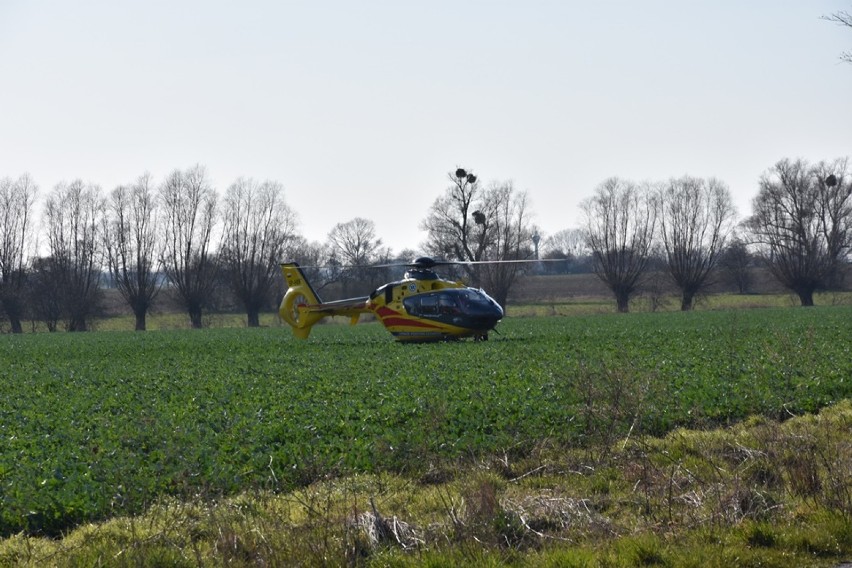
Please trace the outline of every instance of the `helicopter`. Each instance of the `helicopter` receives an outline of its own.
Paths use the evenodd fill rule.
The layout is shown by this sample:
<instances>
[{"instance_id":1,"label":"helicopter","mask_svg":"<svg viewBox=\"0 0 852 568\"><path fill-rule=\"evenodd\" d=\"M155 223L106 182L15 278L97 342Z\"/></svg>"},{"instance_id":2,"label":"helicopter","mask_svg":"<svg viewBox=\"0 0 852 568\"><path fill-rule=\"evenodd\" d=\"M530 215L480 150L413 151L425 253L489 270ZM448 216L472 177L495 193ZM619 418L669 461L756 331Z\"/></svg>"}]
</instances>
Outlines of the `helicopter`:
<instances>
[{"instance_id":1,"label":"helicopter","mask_svg":"<svg viewBox=\"0 0 852 568\"><path fill-rule=\"evenodd\" d=\"M362 314L374 314L398 342L428 342L453 340L472 337L475 341L484 341L504 316L503 308L482 289L469 287L461 282L441 279L433 269L438 266L457 264L484 264L490 261L470 262L437 261L429 257L420 257L405 265L408 269L403 278L380 286L367 296L327 302L323 302L308 280L297 262L281 263L281 269L288 287L279 308L279 316L292 327L294 337L307 340L313 326L325 317L334 316L349 317L354 326Z\"/></svg>"}]
</instances>

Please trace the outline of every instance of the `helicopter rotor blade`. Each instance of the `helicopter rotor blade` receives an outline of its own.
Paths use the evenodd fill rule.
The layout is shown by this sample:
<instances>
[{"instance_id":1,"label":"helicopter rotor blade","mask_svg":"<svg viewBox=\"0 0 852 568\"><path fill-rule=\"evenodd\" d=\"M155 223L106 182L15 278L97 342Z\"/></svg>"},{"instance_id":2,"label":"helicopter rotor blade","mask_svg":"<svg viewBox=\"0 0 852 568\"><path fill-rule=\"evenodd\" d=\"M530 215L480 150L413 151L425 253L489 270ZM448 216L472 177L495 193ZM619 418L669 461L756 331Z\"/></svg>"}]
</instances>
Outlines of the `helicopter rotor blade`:
<instances>
[{"instance_id":1,"label":"helicopter rotor blade","mask_svg":"<svg viewBox=\"0 0 852 568\"><path fill-rule=\"evenodd\" d=\"M552 262L564 261L566 259L504 259L502 260L492 260L470 261L457 261L453 264L470 265L498 264L525 263Z\"/></svg>"},{"instance_id":2,"label":"helicopter rotor blade","mask_svg":"<svg viewBox=\"0 0 852 568\"><path fill-rule=\"evenodd\" d=\"M326 269L333 268L342 270L346 269L361 268L367 268L371 269L382 268L403 268L424 269L428 270L436 267L447 266L463 266L497 264L513 264L534 263L557 262L564 262L565 259L515 259L470 261L466 260L436 260L429 257L420 257L410 262L405 262L381 264L353 265L299 265L304 269Z\"/></svg>"},{"instance_id":3,"label":"helicopter rotor blade","mask_svg":"<svg viewBox=\"0 0 852 568\"><path fill-rule=\"evenodd\" d=\"M366 267L371 268L390 268L405 267L409 267L413 266L412 263L387 263L389 264L384 264L366 265Z\"/></svg>"},{"instance_id":4,"label":"helicopter rotor blade","mask_svg":"<svg viewBox=\"0 0 852 568\"><path fill-rule=\"evenodd\" d=\"M342 269L365 268L371 268L375 265L355 265L333 264L311 265L304 265L299 263L295 261L281 262L280 264L288 264L292 262L298 265L299 268L306 269L337 269L344 270Z\"/></svg>"}]
</instances>

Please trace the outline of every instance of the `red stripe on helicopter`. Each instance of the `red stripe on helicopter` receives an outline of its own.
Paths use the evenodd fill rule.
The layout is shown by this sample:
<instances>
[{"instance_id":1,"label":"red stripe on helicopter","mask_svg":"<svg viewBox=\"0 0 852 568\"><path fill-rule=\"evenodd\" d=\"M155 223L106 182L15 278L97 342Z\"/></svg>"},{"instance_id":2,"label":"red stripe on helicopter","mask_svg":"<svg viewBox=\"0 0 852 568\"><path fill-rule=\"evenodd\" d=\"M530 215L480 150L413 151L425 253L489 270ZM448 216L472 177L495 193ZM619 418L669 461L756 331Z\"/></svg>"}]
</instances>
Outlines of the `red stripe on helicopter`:
<instances>
[{"instance_id":1,"label":"red stripe on helicopter","mask_svg":"<svg viewBox=\"0 0 852 568\"><path fill-rule=\"evenodd\" d=\"M383 325L388 326L404 326L440 329L440 326L439 326L403 315L396 311L384 306L376 308L377 315L381 318Z\"/></svg>"},{"instance_id":2,"label":"red stripe on helicopter","mask_svg":"<svg viewBox=\"0 0 852 568\"><path fill-rule=\"evenodd\" d=\"M417 320L400 317L388 317L386 318L382 318L382 323L386 326L400 326L419 327L440 329L440 327L429 323Z\"/></svg>"}]
</instances>

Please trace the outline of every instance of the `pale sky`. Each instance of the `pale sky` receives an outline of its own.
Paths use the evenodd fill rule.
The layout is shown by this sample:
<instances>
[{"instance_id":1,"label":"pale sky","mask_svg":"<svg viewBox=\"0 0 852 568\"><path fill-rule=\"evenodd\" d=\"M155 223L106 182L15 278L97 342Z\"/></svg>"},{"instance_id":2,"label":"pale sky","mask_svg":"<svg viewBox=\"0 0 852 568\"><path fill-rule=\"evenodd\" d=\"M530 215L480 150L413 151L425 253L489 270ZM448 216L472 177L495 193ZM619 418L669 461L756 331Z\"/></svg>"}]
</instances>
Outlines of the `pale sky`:
<instances>
[{"instance_id":1,"label":"pale sky","mask_svg":"<svg viewBox=\"0 0 852 568\"><path fill-rule=\"evenodd\" d=\"M323 241L333 225L359 216L373 220L383 241L395 251L417 247L427 236L418 229L431 204L448 186L447 174L458 166L469 168L485 181L511 181L529 194L536 222L547 235L579 224L579 204L608 176L651 182L681 175L717 177L729 184L741 216L748 215L760 175L784 156L816 161L852 155L852 65L839 62L840 52L852 50L852 31L819 18L840 10L852 11L852 0L802 0L404 1L80 1L0 0L0 178L31 173L43 197L58 183L79 178L110 190L148 171L161 181L169 171L204 164L220 194L239 176L280 181L308 239Z\"/></svg>"}]
</instances>

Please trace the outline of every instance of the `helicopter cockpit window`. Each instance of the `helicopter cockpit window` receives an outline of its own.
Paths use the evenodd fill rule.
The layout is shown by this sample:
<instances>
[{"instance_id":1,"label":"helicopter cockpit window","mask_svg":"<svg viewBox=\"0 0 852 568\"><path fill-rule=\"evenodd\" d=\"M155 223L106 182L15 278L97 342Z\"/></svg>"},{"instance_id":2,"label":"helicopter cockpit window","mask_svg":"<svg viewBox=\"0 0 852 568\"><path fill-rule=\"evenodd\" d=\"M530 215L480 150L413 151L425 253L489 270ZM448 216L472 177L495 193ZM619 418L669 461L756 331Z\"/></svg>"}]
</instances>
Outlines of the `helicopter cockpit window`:
<instances>
[{"instance_id":1,"label":"helicopter cockpit window","mask_svg":"<svg viewBox=\"0 0 852 568\"><path fill-rule=\"evenodd\" d=\"M403 304L407 312L412 315L419 316L432 316L440 314L439 299L436 295L418 295L403 299Z\"/></svg>"},{"instance_id":2,"label":"helicopter cockpit window","mask_svg":"<svg viewBox=\"0 0 852 568\"><path fill-rule=\"evenodd\" d=\"M438 309L439 313L444 314L455 314L460 312L459 308L457 303L456 298L450 295L443 295L438 297Z\"/></svg>"},{"instance_id":3,"label":"helicopter cockpit window","mask_svg":"<svg viewBox=\"0 0 852 568\"><path fill-rule=\"evenodd\" d=\"M422 294L404 298L403 305L408 313L415 316L430 317L436 316L440 318L448 316L454 317L479 311L483 308L491 309L492 303L488 296L478 290L464 289L454 289L450 290L444 290L436 293Z\"/></svg>"},{"instance_id":4,"label":"helicopter cockpit window","mask_svg":"<svg viewBox=\"0 0 852 568\"><path fill-rule=\"evenodd\" d=\"M486 298L478 292L473 290L463 290L460 295L462 301L462 305L488 305L488 302Z\"/></svg>"},{"instance_id":5,"label":"helicopter cockpit window","mask_svg":"<svg viewBox=\"0 0 852 568\"><path fill-rule=\"evenodd\" d=\"M424 315L438 314L438 298L434 296L420 296L420 313Z\"/></svg>"}]
</instances>

